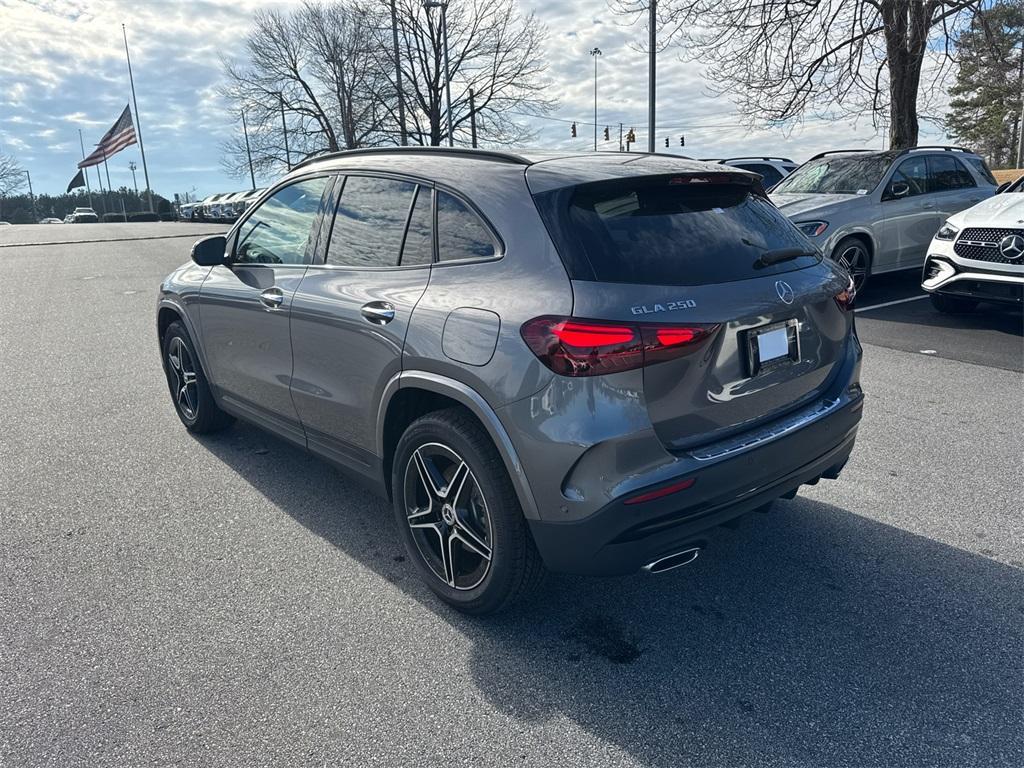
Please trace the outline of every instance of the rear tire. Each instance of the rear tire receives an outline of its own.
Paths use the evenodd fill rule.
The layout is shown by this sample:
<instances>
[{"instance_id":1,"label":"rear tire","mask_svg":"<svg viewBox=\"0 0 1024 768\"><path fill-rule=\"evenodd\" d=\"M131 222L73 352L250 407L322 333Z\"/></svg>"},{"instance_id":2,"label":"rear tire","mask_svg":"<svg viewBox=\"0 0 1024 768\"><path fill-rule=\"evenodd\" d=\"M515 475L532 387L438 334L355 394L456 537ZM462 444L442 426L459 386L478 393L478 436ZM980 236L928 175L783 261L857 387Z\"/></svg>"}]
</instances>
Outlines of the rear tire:
<instances>
[{"instance_id":1,"label":"rear tire","mask_svg":"<svg viewBox=\"0 0 1024 768\"><path fill-rule=\"evenodd\" d=\"M858 237L850 236L842 239L836 246L832 253L832 259L847 269L854 281L854 285L857 293L861 293L868 283L871 275L871 257L867 245Z\"/></svg>"},{"instance_id":2,"label":"rear tire","mask_svg":"<svg viewBox=\"0 0 1024 768\"><path fill-rule=\"evenodd\" d=\"M163 363L176 414L188 430L197 434L205 434L223 430L234 421L233 417L221 410L214 400L194 346L183 323L177 320L168 326L162 339Z\"/></svg>"},{"instance_id":3,"label":"rear tire","mask_svg":"<svg viewBox=\"0 0 1024 768\"><path fill-rule=\"evenodd\" d=\"M458 407L427 414L412 423L400 439L395 452L391 477L396 524L409 558L416 563L426 584L439 598L460 611L477 616L499 612L524 599L536 590L544 575L543 564L532 539L508 473L491 439L474 418Z\"/></svg>"},{"instance_id":4,"label":"rear tire","mask_svg":"<svg viewBox=\"0 0 1024 768\"><path fill-rule=\"evenodd\" d=\"M948 314L962 314L971 312L975 310L979 304L978 300L942 294L934 293L929 296L934 308L940 312Z\"/></svg>"}]
</instances>

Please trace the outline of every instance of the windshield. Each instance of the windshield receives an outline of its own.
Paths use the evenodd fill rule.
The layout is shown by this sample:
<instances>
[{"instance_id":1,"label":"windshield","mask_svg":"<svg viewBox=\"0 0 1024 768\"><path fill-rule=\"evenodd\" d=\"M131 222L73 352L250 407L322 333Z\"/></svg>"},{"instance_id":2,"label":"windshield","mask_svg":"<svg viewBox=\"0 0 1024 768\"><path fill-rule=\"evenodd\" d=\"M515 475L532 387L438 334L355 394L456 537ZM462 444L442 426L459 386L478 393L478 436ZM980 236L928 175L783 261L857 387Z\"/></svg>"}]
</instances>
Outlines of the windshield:
<instances>
[{"instance_id":1,"label":"windshield","mask_svg":"<svg viewBox=\"0 0 1024 768\"><path fill-rule=\"evenodd\" d=\"M891 156L871 154L866 156L850 155L831 156L809 161L780 182L772 191L776 193L847 194L869 194L880 182L891 162Z\"/></svg>"}]
</instances>

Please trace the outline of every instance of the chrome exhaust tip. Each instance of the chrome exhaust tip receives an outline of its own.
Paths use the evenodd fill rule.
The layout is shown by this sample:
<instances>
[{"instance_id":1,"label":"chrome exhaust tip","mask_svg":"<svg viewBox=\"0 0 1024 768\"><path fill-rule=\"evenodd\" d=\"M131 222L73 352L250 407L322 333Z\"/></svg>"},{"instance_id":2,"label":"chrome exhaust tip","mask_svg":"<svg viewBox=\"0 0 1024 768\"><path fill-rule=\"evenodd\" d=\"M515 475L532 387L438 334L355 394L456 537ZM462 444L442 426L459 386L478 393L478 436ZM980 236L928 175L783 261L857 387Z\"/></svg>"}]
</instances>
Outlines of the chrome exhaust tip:
<instances>
[{"instance_id":1,"label":"chrome exhaust tip","mask_svg":"<svg viewBox=\"0 0 1024 768\"><path fill-rule=\"evenodd\" d=\"M660 558L653 561L642 567L642 571L653 574L659 574L694 562L698 557L703 548L702 546L692 546L681 551Z\"/></svg>"}]
</instances>

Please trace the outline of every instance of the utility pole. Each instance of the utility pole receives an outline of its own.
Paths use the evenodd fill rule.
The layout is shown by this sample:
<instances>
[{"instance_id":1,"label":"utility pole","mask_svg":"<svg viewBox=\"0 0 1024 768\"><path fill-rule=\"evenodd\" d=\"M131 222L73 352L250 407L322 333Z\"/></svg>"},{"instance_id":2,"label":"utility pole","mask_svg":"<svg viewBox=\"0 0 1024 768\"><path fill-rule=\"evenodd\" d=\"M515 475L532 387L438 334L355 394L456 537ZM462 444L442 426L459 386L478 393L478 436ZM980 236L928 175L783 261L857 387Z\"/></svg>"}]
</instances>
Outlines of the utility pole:
<instances>
[{"instance_id":1,"label":"utility pole","mask_svg":"<svg viewBox=\"0 0 1024 768\"><path fill-rule=\"evenodd\" d=\"M656 106L656 16L657 0L649 0L649 98L648 121L648 150L651 154L655 152Z\"/></svg>"},{"instance_id":2,"label":"utility pole","mask_svg":"<svg viewBox=\"0 0 1024 768\"><path fill-rule=\"evenodd\" d=\"M33 219L33 223L38 223L38 218L35 198L33 191L30 173L27 169L24 172L27 178L28 182L31 205L32 205Z\"/></svg>"},{"instance_id":3,"label":"utility pole","mask_svg":"<svg viewBox=\"0 0 1024 768\"><path fill-rule=\"evenodd\" d=\"M619 150L620 152L624 151L623 142L623 123L620 122L619 139Z\"/></svg>"},{"instance_id":4,"label":"utility pole","mask_svg":"<svg viewBox=\"0 0 1024 768\"><path fill-rule=\"evenodd\" d=\"M149 180L140 121L135 91L125 26L123 23L122 25L126 54L132 96L133 106L135 114L135 128L140 150L143 165L149 208L150 212L155 212L152 197L152 192Z\"/></svg>"},{"instance_id":5,"label":"utility pole","mask_svg":"<svg viewBox=\"0 0 1024 768\"><path fill-rule=\"evenodd\" d=\"M1019 74L1019 86L1021 90L1021 115L1018 124L1018 143L1016 161L1016 169L1024 168L1024 42L1022 42L1020 57Z\"/></svg>"},{"instance_id":6,"label":"utility pole","mask_svg":"<svg viewBox=\"0 0 1024 768\"><path fill-rule=\"evenodd\" d=\"M477 129L475 111L475 98L474 89L470 88L469 91L470 117L471 123L471 145L473 148L477 148Z\"/></svg>"},{"instance_id":7,"label":"utility pole","mask_svg":"<svg viewBox=\"0 0 1024 768\"><path fill-rule=\"evenodd\" d=\"M396 0L391 0L390 4L393 38L394 63L396 75L396 84L398 100L399 123L400 133L400 142L402 146L408 146L408 139L405 120L405 112L401 65L399 50L399 45L397 25Z\"/></svg>"},{"instance_id":8,"label":"utility pole","mask_svg":"<svg viewBox=\"0 0 1024 768\"><path fill-rule=\"evenodd\" d=\"M243 125L243 130L251 179L251 190L256 188L253 165L247 128L244 108L241 112L241 114Z\"/></svg>"},{"instance_id":9,"label":"utility pole","mask_svg":"<svg viewBox=\"0 0 1024 768\"><path fill-rule=\"evenodd\" d=\"M603 54L599 47L595 47L589 51L594 60L594 144L593 148L595 152L597 151L598 135L598 58Z\"/></svg>"}]
</instances>

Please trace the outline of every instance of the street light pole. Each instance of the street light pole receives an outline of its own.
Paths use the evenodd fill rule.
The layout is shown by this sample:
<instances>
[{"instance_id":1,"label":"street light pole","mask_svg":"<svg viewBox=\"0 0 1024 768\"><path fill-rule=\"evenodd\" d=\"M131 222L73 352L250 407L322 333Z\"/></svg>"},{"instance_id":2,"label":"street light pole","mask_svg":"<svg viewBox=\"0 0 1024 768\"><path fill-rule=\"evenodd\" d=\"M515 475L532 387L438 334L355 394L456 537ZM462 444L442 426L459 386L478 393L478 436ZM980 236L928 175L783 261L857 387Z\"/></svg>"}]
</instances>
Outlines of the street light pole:
<instances>
[{"instance_id":1,"label":"street light pole","mask_svg":"<svg viewBox=\"0 0 1024 768\"><path fill-rule=\"evenodd\" d=\"M446 15L448 0L423 0L423 7L427 10L439 6L441 10L441 25L440 30L442 38L445 81L446 113L446 122L448 137L448 144L450 148L454 146L453 125L450 86L450 77L447 24Z\"/></svg>"},{"instance_id":2,"label":"street light pole","mask_svg":"<svg viewBox=\"0 0 1024 768\"><path fill-rule=\"evenodd\" d=\"M138 197L137 181L136 176L136 172L137 166L134 161L130 161L128 164L133 176L133 185L135 192L136 196Z\"/></svg>"},{"instance_id":3,"label":"street light pole","mask_svg":"<svg viewBox=\"0 0 1024 768\"><path fill-rule=\"evenodd\" d=\"M288 143L288 135L285 117L285 106L283 96L283 92L277 91L279 92L274 92L279 98L284 142L286 155L286 160L287 170L291 171L290 151Z\"/></svg>"},{"instance_id":4,"label":"street light pole","mask_svg":"<svg viewBox=\"0 0 1024 768\"><path fill-rule=\"evenodd\" d=\"M394 64L396 73L396 84L398 99L398 111L400 135L400 144L407 147L408 141L405 118L405 109L400 55L397 23L396 0L391 0L390 4L393 39Z\"/></svg>"},{"instance_id":5,"label":"street light pole","mask_svg":"<svg viewBox=\"0 0 1024 768\"><path fill-rule=\"evenodd\" d=\"M650 0L649 7L649 84L648 135L648 152L655 153L656 111L656 16L657 0Z\"/></svg>"},{"instance_id":6,"label":"street light pole","mask_svg":"<svg viewBox=\"0 0 1024 768\"><path fill-rule=\"evenodd\" d=\"M241 113L245 143L251 179L251 189L256 189L253 165L245 115L244 108Z\"/></svg>"},{"instance_id":7,"label":"street light pole","mask_svg":"<svg viewBox=\"0 0 1024 768\"><path fill-rule=\"evenodd\" d=\"M595 47L589 51L594 60L594 151L597 152L598 132L598 58L603 54L599 47Z\"/></svg>"}]
</instances>

